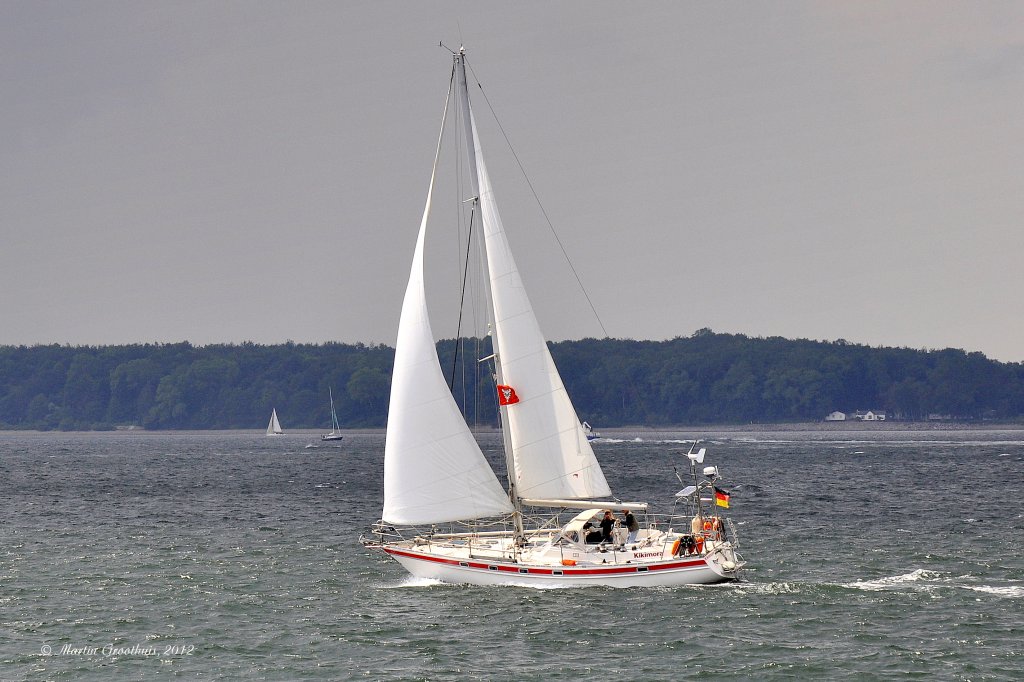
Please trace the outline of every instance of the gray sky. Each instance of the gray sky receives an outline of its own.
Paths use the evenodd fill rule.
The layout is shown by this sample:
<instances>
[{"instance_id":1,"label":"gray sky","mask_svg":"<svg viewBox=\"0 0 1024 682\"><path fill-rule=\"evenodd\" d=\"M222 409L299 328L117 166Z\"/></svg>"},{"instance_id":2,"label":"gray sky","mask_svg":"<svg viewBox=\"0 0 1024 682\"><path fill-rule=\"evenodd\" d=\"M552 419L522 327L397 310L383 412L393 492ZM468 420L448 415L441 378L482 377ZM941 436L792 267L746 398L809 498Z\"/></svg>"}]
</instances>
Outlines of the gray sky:
<instances>
[{"instance_id":1,"label":"gray sky","mask_svg":"<svg viewBox=\"0 0 1024 682\"><path fill-rule=\"evenodd\" d=\"M58 343L356 341L393 343L449 75L451 57L436 45L466 43L474 69L611 336L656 339L688 335L697 329L928 348L961 347L1007 361L1024 361L1024 4L1018 2L646 3L600 2L0 2L0 344ZM553 339L603 335L564 265L521 177L501 156L505 143L492 135L484 141L506 227L545 332ZM449 317L434 318L438 336L455 334Z\"/></svg>"}]
</instances>

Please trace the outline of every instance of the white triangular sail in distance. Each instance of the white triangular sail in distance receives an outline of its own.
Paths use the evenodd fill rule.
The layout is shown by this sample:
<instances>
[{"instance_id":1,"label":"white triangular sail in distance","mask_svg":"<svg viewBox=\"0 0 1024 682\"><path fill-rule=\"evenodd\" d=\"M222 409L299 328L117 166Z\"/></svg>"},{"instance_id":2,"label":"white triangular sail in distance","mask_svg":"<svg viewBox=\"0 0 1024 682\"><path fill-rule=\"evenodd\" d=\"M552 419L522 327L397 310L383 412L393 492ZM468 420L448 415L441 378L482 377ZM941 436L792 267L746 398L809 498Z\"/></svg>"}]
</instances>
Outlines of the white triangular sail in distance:
<instances>
[{"instance_id":1,"label":"white triangular sail in distance","mask_svg":"<svg viewBox=\"0 0 1024 682\"><path fill-rule=\"evenodd\" d=\"M271 418L267 428L266 435L279 435L284 434L276 413L276 408L273 408Z\"/></svg>"},{"instance_id":2,"label":"white triangular sail in distance","mask_svg":"<svg viewBox=\"0 0 1024 682\"><path fill-rule=\"evenodd\" d=\"M504 382L515 390L520 401L508 407L506 420L511 439L518 497L523 498L592 498L612 495L609 486L584 432L543 337L508 244L485 165L474 120L471 112L479 188L481 213L494 311L498 354Z\"/></svg>"},{"instance_id":3,"label":"white triangular sail in distance","mask_svg":"<svg viewBox=\"0 0 1024 682\"><path fill-rule=\"evenodd\" d=\"M416 246L409 281L402 308L395 354L385 448L383 521L394 524L426 524L478 518L508 513L513 509L509 499L483 455L454 400L442 373L429 320L424 289L423 251L437 164L436 158Z\"/></svg>"}]
</instances>

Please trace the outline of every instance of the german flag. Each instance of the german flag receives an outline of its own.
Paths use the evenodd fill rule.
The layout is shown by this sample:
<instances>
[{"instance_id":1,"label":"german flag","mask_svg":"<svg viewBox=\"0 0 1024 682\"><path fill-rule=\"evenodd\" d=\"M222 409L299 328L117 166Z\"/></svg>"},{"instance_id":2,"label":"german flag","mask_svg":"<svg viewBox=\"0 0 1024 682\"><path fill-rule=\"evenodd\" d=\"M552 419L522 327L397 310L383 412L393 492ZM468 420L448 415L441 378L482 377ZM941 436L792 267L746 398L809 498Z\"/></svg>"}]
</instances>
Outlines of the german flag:
<instances>
[{"instance_id":1,"label":"german flag","mask_svg":"<svg viewBox=\"0 0 1024 682\"><path fill-rule=\"evenodd\" d=\"M715 501L716 505L725 508L729 508L729 501L730 497L729 492L714 486Z\"/></svg>"}]
</instances>

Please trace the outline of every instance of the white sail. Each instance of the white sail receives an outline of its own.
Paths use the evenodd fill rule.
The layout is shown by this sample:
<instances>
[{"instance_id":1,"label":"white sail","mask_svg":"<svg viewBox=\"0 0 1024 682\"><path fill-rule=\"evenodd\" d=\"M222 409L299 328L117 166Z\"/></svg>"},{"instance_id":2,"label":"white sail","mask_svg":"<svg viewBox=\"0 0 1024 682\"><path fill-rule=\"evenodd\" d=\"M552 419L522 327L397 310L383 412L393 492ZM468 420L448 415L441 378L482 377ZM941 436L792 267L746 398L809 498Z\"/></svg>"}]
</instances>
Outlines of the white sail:
<instances>
[{"instance_id":1,"label":"white sail","mask_svg":"<svg viewBox=\"0 0 1024 682\"><path fill-rule=\"evenodd\" d=\"M284 434L276 413L276 408L273 408L271 418L267 428L266 435L279 435Z\"/></svg>"},{"instance_id":2,"label":"white sail","mask_svg":"<svg viewBox=\"0 0 1024 682\"><path fill-rule=\"evenodd\" d=\"M329 387L330 409L331 407L332 425L331 434L334 434L340 431L340 425L337 416L333 401L333 391Z\"/></svg>"},{"instance_id":3,"label":"white sail","mask_svg":"<svg viewBox=\"0 0 1024 682\"><path fill-rule=\"evenodd\" d=\"M340 431L340 425L337 416L333 400L333 389L329 387L330 408L332 424L330 433L325 434L321 434L321 440L326 441L340 441L344 439L343 435Z\"/></svg>"},{"instance_id":4,"label":"white sail","mask_svg":"<svg viewBox=\"0 0 1024 682\"><path fill-rule=\"evenodd\" d=\"M425 524L477 518L512 512L512 505L478 446L451 394L440 367L426 305L423 268L423 249L434 184L433 173L399 324L391 391L385 449L383 521L395 524Z\"/></svg>"},{"instance_id":5,"label":"white sail","mask_svg":"<svg viewBox=\"0 0 1024 682\"><path fill-rule=\"evenodd\" d=\"M508 244L484 162L474 120L471 113L479 185L480 203L494 311L498 353L504 382L515 390L520 401L508 407L505 427L510 431L518 495L522 498L587 498L609 496L611 492L604 475L587 439L546 344Z\"/></svg>"}]
</instances>

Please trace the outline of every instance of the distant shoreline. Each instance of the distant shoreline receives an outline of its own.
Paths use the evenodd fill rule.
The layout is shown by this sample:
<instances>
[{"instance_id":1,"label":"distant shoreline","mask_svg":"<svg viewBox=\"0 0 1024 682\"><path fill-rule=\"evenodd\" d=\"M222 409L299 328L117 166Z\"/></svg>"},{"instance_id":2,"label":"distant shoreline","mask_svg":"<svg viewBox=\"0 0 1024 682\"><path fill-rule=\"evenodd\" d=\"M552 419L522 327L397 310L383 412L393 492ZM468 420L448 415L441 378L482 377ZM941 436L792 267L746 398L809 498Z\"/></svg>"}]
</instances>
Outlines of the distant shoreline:
<instances>
[{"instance_id":1,"label":"distant shoreline","mask_svg":"<svg viewBox=\"0 0 1024 682\"><path fill-rule=\"evenodd\" d=\"M608 432L638 430L657 432L666 431L692 431L709 430L729 432L789 432L812 431L861 432L896 431L953 431L976 430L1024 430L1024 423L972 422L921 422L887 421L865 422L858 421L830 422L776 423L686 425L667 427L624 427L599 430Z\"/></svg>"},{"instance_id":2,"label":"distant shoreline","mask_svg":"<svg viewBox=\"0 0 1024 682\"><path fill-rule=\"evenodd\" d=\"M769 433L778 432L936 432L959 431L1024 431L1024 423L1014 422L916 422L894 421L863 422L859 421L831 422L818 422L678 425L653 427L638 425L595 429L604 436L615 436L638 433L672 433L699 434L713 432L724 433L747 432ZM226 434L250 434L263 437L266 428L256 427L249 429L159 429L149 430L138 427L131 429L91 430L63 431L53 430L0 429L0 434L43 434L106 433L123 435L196 434L203 435ZM383 435L386 429L382 427L341 429L344 435ZM292 429L285 432L284 436L318 437L325 429L310 428L306 429ZM499 433L500 429L483 427L473 430L479 434Z\"/></svg>"}]
</instances>

